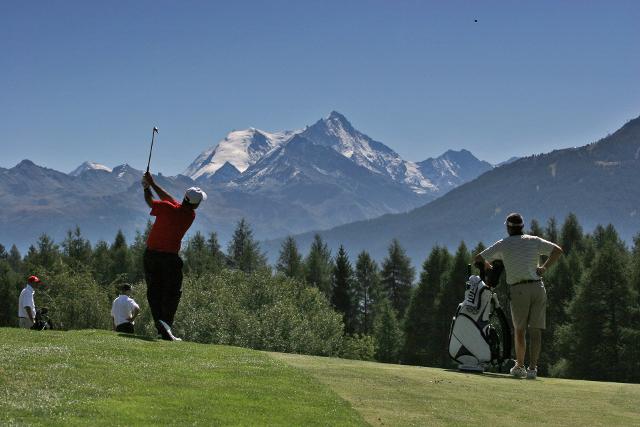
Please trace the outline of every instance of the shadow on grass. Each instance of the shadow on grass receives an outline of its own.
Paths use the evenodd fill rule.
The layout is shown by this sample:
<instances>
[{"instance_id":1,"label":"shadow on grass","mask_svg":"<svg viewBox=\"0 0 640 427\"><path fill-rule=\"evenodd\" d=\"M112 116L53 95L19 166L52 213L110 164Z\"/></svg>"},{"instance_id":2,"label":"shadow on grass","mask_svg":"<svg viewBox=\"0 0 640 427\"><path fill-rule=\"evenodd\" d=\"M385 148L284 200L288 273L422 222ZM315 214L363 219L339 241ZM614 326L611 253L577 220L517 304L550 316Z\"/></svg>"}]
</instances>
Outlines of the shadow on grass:
<instances>
[{"instance_id":1,"label":"shadow on grass","mask_svg":"<svg viewBox=\"0 0 640 427\"><path fill-rule=\"evenodd\" d=\"M157 339L150 337L138 335L123 333L118 333L118 336L131 339L136 339L151 342L159 341Z\"/></svg>"},{"instance_id":2,"label":"shadow on grass","mask_svg":"<svg viewBox=\"0 0 640 427\"><path fill-rule=\"evenodd\" d=\"M487 372L462 371L457 369L446 368L445 371L453 373L466 374L481 376L494 378L499 379L518 380L519 379L505 373Z\"/></svg>"}]
</instances>

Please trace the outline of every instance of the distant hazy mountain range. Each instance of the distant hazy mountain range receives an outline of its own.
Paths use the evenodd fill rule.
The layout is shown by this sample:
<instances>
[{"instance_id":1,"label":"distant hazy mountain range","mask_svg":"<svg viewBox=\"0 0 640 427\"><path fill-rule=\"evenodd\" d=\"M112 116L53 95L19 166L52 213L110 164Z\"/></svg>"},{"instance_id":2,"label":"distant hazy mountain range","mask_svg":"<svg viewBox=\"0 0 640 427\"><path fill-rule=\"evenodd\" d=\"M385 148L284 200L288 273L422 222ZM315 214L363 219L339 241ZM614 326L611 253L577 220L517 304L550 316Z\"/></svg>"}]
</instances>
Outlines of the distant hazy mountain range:
<instances>
[{"instance_id":1,"label":"distant hazy mountain range","mask_svg":"<svg viewBox=\"0 0 640 427\"><path fill-rule=\"evenodd\" d=\"M246 217L258 238L269 239L316 229L327 229L338 225L391 213L405 212L422 205L493 168L489 163L479 160L466 150L448 151L438 158L431 158L418 163L405 160L385 144L373 140L353 127L345 117L334 111L329 116L304 129L271 133L252 128L230 133L216 145L202 152L182 174L174 177L159 176L157 180L178 199L188 186L199 185L211 196L201 207L192 231L218 231L221 241L226 242L239 218ZM119 228L130 238L145 226L149 216L139 183L142 172L125 165L110 168L99 163L85 162L68 175L24 160L13 168L0 170L0 242L6 246L15 243L22 249L35 241L43 231L60 241L68 229L80 225L84 235L94 241L101 239L111 240Z\"/></svg>"},{"instance_id":2,"label":"distant hazy mountain range","mask_svg":"<svg viewBox=\"0 0 640 427\"><path fill-rule=\"evenodd\" d=\"M505 234L503 222L508 213L515 211L523 213L527 226L534 217L544 224L549 217L555 216L560 225L569 212L575 213L586 231L590 231L598 224L606 225L612 223L627 241L640 232L640 118L635 118L614 133L592 144L514 160L487 172L431 202L407 213L384 215L379 218L343 225L320 233L332 249L343 243L354 258L360 250L366 249L378 259L384 258L389 241L394 238L399 239L415 262L422 262L434 244L442 244L454 249L463 239L470 247L481 241L488 245ZM296 236L302 250L306 250L312 238L313 232ZM281 242L277 240L265 244L271 255L276 254Z\"/></svg>"}]
</instances>

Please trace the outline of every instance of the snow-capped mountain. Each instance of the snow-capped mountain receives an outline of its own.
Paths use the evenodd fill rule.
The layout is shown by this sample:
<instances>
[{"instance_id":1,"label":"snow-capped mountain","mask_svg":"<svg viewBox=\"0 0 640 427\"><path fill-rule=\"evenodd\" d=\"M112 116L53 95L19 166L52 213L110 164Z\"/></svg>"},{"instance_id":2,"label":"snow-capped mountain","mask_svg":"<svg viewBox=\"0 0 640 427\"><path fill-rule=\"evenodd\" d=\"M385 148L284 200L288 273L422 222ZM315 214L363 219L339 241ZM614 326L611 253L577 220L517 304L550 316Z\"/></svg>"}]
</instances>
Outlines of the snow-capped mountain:
<instances>
[{"instance_id":1,"label":"snow-capped mountain","mask_svg":"<svg viewBox=\"0 0 640 427\"><path fill-rule=\"evenodd\" d=\"M355 129L343 115L333 110L330 115L304 130L300 135L315 143L330 147L337 151L357 164L379 174L386 175L394 181L408 186L417 194L435 193L439 190L431 181L422 174L416 163L404 160L394 151L383 143L374 140Z\"/></svg>"},{"instance_id":2,"label":"snow-capped mountain","mask_svg":"<svg viewBox=\"0 0 640 427\"><path fill-rule=\"evenodd\" d=\"M437 158L430 158L418 163L417 166L422 175L437 187L442 194L456 187L477 177L493 168L490 163L477 159L472 153L463 149L459 151L449 150Z\"/></svg>"},{"instance_id":3,"label":"snow-capped mountain","mask_svg":"<svg viewBox=\"0 0 640 427\"><path fill-rule=\"evenodd\" d=\"M208 193L212 202L203 205L198 211L199 219L193 231L217 231L222 242L230 237L238 220L244 217L252 226L258 239L266 239L318 229L326 229L353 221L373 218L384 214L405 212L440 196L458 183L474 178L485 169L475 167L481 162L467 152L449 152L429 164L406 161L385 144L375 141L353 127L345 117L335 111L328 116L299 131L267 132L253 128L232 132L215 146L201 153L182 175L174 177L156 176L157 181L175 197L179 199L186 188L196 184ZM111 237L121 228L130 239L147 223L148 213L139 182L143 172L128 165L117 166L112 169L88 161L68 175L25 161L12 168L0 170L0 203L9 207L0 214L0 241L32 243L42 231L50 233L57 239L63 238L66 231L78 224L92 240Z\"/></svg>"},{"instance_id":4,"label":"snow-capped mountain","mask_svg":"<svg viewBox=\"0 0 640 427\"><path fill-rule=\"evenodd\" d=\"M83 172L91 170L100 170L108 172L112 172L112 169L104 165L94 162L86 161L68 174L71 176L80 176Z\"/></svg>"},{"instance_id":5,"label":"snow-capped mountain","mask_svg":"<svg viewBox=\"0 0 640 427\"><path fill-rule=\"evenodd\" d=\"M235 168L241 173L265 155L291 138L298 131L288 131L272 133L253 128L245 130L231 132L215 146L203 151L186 170L183 174L195 180L202 178L208 178L212 176L227 163Z\"/></svg>"}]
</instances>

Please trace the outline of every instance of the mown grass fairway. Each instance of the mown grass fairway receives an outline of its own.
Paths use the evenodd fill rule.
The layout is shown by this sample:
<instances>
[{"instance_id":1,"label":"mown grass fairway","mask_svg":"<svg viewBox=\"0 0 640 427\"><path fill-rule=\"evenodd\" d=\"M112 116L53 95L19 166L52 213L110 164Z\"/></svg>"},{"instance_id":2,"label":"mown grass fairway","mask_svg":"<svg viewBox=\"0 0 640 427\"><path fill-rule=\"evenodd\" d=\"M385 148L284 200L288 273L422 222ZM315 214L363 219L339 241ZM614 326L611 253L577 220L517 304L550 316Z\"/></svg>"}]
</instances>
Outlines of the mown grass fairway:
<instances>
[{"instance_id":1,"label":"mown grass fairway","mask_svg":"<svg viewBox=\"0 0 640 427\"><path fill-rule=\"evenodd\" d=\"M260 425L363 425L362 419L349 405L326 386L301 371L271 357L265 353L233 347L152 341L121 336L105 331L39 332L0 328L0 425Z\"/></svg>"},{"instance_id":2,"label":"mown grass fairway","mask_svg":"<svg viewBox=\"0 0 640 427\"><path fill-rule=\"evenodd\" d=\"M254 351L235 347L187 343L170 343L116 335L106 331L36 332L13 329L0 329L0 425L336 425L456 425L464 426L523 425L640 425L640 385L563 380L543 378L536 381L515 380L503 375L470 375L446 370Z\"/></svg>"},{"instance_id":3,"label":"mown grass fairway","mask_svg":"<svg viewBox=\"0 0 640 427\"><path fill-rule=\"evenodd\" d=\"M329 386L352 405L372 425L404 426L409 425L424 426L445 425L478 426L558 425L579 426L615 425L623 426L640 425L640 385L566 380L543 378L534 381L514 379L506 375L491 374L473 375L439 369L384 364L317 357L271 353L276 358L294 366L301 368Z\"/></svg>"}]
</instances>

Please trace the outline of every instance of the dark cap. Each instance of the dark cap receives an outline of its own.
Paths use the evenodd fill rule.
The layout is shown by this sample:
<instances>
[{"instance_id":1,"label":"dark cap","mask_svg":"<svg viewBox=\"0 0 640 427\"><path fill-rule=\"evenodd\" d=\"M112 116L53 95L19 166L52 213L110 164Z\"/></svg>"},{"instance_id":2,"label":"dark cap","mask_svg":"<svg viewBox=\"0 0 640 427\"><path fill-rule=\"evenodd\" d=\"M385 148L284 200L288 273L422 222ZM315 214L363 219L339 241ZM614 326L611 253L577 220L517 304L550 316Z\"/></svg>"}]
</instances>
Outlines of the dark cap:
<instances>
[{"instance_id":1,"label":"dark cap","mask_svg":"<svg viewBox=\"0 0 640 427\"><path fill-rule=\"evenodd\" d=\"M132 286L130 284L126 283L121 285L120 285L119 289L123 292L130 291L132 290Z\"/></svg>"},{"instance_id":2,"label":"dark cap","mask_svg":"<svg viewBox=\"0 0 640 427\"><path fill-rule=\"evenodd\" d=\"M524 227L524 221L522 215L518 213L510 213L507 217L505 221L505 225L509 227L517 228L521 228Z\"/></svg>"}]
</instances>

